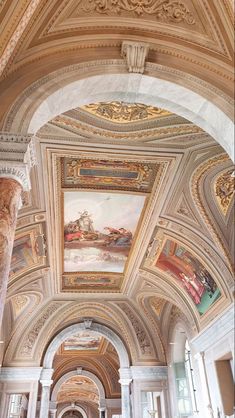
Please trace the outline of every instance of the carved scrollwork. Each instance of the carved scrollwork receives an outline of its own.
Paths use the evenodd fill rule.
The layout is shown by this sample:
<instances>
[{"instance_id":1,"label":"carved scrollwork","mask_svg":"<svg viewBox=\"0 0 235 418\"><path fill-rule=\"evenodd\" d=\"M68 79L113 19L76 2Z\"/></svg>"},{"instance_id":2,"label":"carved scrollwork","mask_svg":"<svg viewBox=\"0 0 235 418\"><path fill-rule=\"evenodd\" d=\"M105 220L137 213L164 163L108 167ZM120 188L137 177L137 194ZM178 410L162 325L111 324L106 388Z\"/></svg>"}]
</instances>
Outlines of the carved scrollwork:
<instances>
[{"instance_id":1,"label":"carved scrollwork","mask_svg":"<svg viewBox=\"0 0 235 418\"><path fill-rule=\"evenodd\" d=\"M96 12L100 14L106 14L111 13L120 14L123 12L128 12L133 14L138 17L147 16L151 15L159 20L178 23L184 22L190 25L195 24L195 18L190 10L186 6L182 1L170 0L101 0L80 0L80 7L83 11L88 12Z\"/></svg>"},{"instance_id":2,"label":"carved scrollwork","mask_svg":"<svg viewBox=\"0 0 235 418\"><path fill-rule=\"evenodd\" d=\"M111 102L106 102L94 103L84 106L84 109L96 115L106 119L121 123L133 122L157 117L170 115L170 112L163 109L139 103L128 103L122 102L115 101Z\"/></svg>"},{"instance_id":3,"label":"carved scrollwork","mask_svg":"<svg viewBox=\"0 0 235 418\"><path fill-rule=\"evenodd\" d=\"M129 307L124 303L118 303L119 306L129 319L135 331L141 350L143 354L150 354L152 350L151 349L151 344L150 340L141 324L140 323L137 318Z\"/></svg>"},{"instance_id":4,"label":"carved scrollwork","mask_svg":"<svg viewBox=\"0 0 235 418\"><path fill-rule=\"evenodd\" d=\"M21 350L21 354L28 356L30 355L36 340L41 330L46 322L59 307L61 305L57 303L54 303L46 309L46 310L38 320L29 333L25 342Z\"/></svg>"},{"instance_id":5,"label":"carved scrollwork","mask_svg":"<svg viewBox=\"0 0 235 418\"><path fill-rule=\"evenodd\" d=\"M220 208L225 216L229 208L235 192L235 170L231 169L221 174L217 179L215 185L215 192Z\"/></svg>"}]
</instances>

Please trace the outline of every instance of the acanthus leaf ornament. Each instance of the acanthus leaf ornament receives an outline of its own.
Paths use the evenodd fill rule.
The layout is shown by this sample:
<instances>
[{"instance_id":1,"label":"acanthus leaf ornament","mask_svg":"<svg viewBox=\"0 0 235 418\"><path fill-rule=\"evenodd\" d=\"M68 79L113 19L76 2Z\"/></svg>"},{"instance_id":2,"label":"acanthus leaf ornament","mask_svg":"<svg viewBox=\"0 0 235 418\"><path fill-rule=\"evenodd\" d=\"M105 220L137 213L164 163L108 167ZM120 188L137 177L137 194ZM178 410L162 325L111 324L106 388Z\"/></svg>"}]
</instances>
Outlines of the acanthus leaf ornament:
<instances>
[{"instance_id":1,"label":"acanthus leaf ornament","mask_svg":"<svg viewBox=\"0 0 235 418\"><path fill-rule=\"evenodd\" d=\"M186 6L182 1L170 0L94 0L82 0L80 3L82 10L88 13L91 12L96 12L100 14L106 14L110 13L120 14L123 12L129 12L133 14L137 17L142 17L145 15L153 15L156 19L164 21L173 22L177 23L184 22L190 25L195 24L195 18L190 10Z\"/></svg>"}]
</instances>

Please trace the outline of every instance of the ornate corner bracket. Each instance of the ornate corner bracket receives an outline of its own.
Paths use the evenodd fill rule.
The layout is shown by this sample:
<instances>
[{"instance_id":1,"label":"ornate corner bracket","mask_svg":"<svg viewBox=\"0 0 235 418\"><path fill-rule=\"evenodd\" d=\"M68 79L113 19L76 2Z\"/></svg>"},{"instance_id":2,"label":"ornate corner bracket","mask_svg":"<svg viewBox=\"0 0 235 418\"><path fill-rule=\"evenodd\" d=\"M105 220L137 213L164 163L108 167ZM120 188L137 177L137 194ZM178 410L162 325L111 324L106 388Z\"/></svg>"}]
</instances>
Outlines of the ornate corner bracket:
<instances>
[{"instance_id":1,"label":"ornate corner bracket","mask_svg":"<svg viewBox=\"0 0 235 418\"><path fill-rule=\"evenodd\" d=\"M125 60L128 68L129 73L138 73L143 74L145 69L145 63L149 50L149 44L141 42L124 41L122 44L121 55Z\"/></svg>"}]
</instances>

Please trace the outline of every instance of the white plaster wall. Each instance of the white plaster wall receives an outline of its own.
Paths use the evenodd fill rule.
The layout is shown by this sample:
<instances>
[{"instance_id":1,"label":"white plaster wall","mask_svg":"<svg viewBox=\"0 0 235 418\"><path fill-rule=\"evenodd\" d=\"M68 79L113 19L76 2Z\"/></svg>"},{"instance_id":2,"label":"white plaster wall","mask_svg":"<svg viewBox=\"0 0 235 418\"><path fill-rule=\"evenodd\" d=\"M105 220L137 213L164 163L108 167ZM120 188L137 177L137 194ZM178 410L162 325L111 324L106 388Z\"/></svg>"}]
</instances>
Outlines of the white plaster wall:
<instances>
[{"instance_id":1,"label":"white plaster wall","mask_svg":"<svg viewBox=\"0 0 235 418\"><path fill-rule=\"evenodd\" d=\"M214 418L218 418L218 410L220 413L221 418L226 417L223 413L222 403L220 393L215 365L216 360L231 352L234 360L234 308L232 305L224 314L217 319L195 338L191 342L194 348L194 354L202 352L204 353L205 367L211 401L212 409ZM200 412L197 418L205 418L205 413L208 413L207 405L203 404L203 393L206 389L200 385L201 381L197 365L195 368L199 399L199 408Z\"/></svg>"}]
</instances>

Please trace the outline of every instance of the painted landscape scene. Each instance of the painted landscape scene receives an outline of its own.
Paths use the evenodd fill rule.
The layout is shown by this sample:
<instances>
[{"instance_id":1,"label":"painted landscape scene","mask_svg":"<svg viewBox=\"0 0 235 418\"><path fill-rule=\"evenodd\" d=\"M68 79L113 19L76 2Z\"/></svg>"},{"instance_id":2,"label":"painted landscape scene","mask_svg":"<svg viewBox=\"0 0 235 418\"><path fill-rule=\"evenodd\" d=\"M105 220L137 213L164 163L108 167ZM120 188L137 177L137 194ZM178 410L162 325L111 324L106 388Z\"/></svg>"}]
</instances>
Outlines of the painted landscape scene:
<instances>
[{"instance_id":1,"label":"painted landscape scene","mask_svg":"<svg viewBox=\"0 0 235 418\"><path fill-rule=\"evenodd\" d=\"M122 273L132 244L134 235L145 201L145 196L117 193L75 191L75 192L64 192L64 272L79 272L83 271L92 272L109 272Z\"/></svg>"},{"instance_id":2,"label":"painted landscape scene","mask_svg":"<svg viewBox=\"0 0 235 418\"><path fill-rule=\"evenodd\" d=\"M203 315L209 308L221 295L221 293L216 283L208 271L194 255L178 243L168 239L166 241L156 264L157 267L167 272L177 279L185 289L195 304L200 315Z\"/></svg>"}]
</instances>

